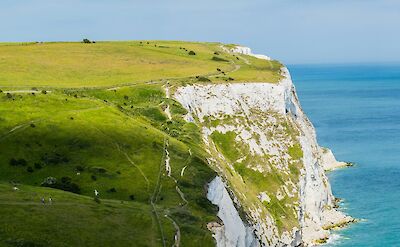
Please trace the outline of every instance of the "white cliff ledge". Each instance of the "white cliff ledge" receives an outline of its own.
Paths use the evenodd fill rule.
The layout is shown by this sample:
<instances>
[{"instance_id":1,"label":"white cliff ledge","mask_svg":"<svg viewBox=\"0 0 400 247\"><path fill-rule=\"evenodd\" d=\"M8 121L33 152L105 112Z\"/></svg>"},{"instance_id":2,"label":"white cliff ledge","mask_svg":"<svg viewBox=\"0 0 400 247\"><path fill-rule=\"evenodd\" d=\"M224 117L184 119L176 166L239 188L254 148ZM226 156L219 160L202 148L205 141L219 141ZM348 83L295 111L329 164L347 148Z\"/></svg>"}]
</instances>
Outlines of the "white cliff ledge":
<instances>
[{"instance_id":1,"label":"white cliff ledge","mask_svg":"<svg viewBox=\"0 0 400 247\"><path fill-rule=\"evenodd\" d=\"M265 82L213 84L197 84L181 87L176 90L174 96L188 111L187 119L198 123L202 128L204 144L210 156L209 163L221 175L210 183L208 197L211 202L219 206L219 217L223 224L215 223L209 224L217 241L217 246L310 246L327 240L330 235L330 229L352 222L352 218L337 210L328 179L324 171L347 165L343 162L337 162L330 150L319 146L316 140L315 130L301 108L287 68L282 68L283 79L278 85ZM248 54L252 52L242 47L232 51ZM235 208L240 208L246 217L240 218ZM222 179L226 182L227 186L223 185Z\"/></svg>"}]
</instances>

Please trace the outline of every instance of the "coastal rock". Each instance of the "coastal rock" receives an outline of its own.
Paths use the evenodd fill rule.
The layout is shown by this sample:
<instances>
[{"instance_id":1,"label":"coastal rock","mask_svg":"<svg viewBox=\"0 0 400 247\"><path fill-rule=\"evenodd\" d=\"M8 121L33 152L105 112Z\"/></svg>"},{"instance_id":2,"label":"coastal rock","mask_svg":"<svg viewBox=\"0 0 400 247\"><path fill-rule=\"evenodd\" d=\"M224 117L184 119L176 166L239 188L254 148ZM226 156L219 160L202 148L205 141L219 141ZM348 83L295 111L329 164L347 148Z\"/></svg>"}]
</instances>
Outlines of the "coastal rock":
<instances>
[{"instance_id":1,"label":"coastal rock","mask_svg":"<svg viewBox=\"0 0 400 247\"><path fill-rule=\"evenodd\" d=\"M217 243L217 247L224 247L235 246L239 247L252 246L257 246L255 238L251 228L245 225L239 215L229 194L226 189L221 177L217 176L209 184L207 198L215 205L219 206L218 217L223 221L223 225L215 222L208 224L208 228L212 231Z\"/></svg>"},{"instance_id":2,"label":"coastal rock","mask_svg":"<svg viewBox=\"0 0 400 247\"><path fill-rule=\"evenodd\" d=\"M267 82L212 84L195 84L177 88L173 97L188 110L187 119L196 120L201 128L206 149L210 156L209 163L222 177L214 180L209 185L208 199L220 208L218 215L223 223L212 228L218 246L301 246L311 246L329 238L330 228L353 221L351 217L345 215L335 208L335 202L325 170L340 166L331 151L320 147L316 140L315 129L301 108L289 72L286 68L282 68L282 80L277 84ZM231 52L250 54L250 50L238 47ZM244 214L241 218L235 208L239 208ZM240 245L232 244L239 241ZM229 194L225 188L229 188Z\"/></svg>"}]
</instances>

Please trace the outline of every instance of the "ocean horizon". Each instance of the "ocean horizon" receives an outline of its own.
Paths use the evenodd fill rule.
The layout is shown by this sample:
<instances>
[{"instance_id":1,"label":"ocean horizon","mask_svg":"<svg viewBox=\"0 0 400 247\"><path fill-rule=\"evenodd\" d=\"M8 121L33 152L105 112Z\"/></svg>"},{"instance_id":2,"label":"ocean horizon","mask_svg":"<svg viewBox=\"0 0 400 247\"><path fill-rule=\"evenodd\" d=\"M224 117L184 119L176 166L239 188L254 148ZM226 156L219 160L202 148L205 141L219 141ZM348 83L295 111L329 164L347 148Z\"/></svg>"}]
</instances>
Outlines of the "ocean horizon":
<instances>
[{"instance_id":1,"label":"ocean horizon","mask_svg":"<svg viewBox=\"0 0 400 247\"><path fill-rule=\"evenodd\" d=\"M316 128L319 145L331 148L339 161L354 162L354 167L339 169L328 174L334 195L342 199L341 208L344 212L361 221L335 232L327 246L338 246L342 247L355 246L400 246L400 217L398 213L400 182L399 178L400 174L400 116L400 63L383 63L377 64L366 63L362 64L322 64L292 65L288 66L292 76L303 109Z\"/></svg>"}]
</instances>

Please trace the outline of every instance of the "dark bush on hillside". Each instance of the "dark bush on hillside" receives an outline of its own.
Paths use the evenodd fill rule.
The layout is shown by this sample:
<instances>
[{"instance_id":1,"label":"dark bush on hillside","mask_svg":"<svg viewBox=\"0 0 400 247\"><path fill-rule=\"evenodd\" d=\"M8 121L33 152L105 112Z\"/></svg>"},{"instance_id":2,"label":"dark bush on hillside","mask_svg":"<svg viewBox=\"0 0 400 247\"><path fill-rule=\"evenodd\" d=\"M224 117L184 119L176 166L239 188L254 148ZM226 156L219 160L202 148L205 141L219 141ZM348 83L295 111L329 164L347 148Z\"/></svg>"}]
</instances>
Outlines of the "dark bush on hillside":
<instances>
[{"instance_id":1,"label":"dark bush on hillside","mask_svg":"<svg viewBox=\"0 0 400 247\"><path fill-rule=\"evenodd\" d=\"M42 160L44 164L49 165L53 165L64 164L69 162L69 159L61 154L57 153L47 154L47 153L43 155L41 159Z\"/></svg>"},{"instance_id":2,"label":"dark bush on hillside","mask_svg":"<svg viewBox=\"0 0 400 247\"><path fill-rule=\"evenodd\" d=\"M34 123L32 123L31 122L30 127L35 128L36 127Z\"/></svg>"},{"instance_id":3,"label":"dark bush on hillside","mask_svg":"<svg viewBox=\"0 0 400 247\"><path fill-rule=\"evenodd\" d=\"M3 90L0 89L0 93L3 93Z\"/></svg>"},{"instance_id":4,"label":"dark bush on hillside","mask_svg":"<svg viewBox=\"0 0 400 247\"><path fill-rule=\"evenodd\" d=\"M126 100L130 99L129 98L129 96L125 95L124 98Z\"/></svg>"},{"instance_id":5,"label":"dark bush on hillside","mask_svg":"<svg viewBox=\"0 0 400 247\"><path fill-rule=\"evenodd\" d=\"M211 82L211 80L205 77L201 76L200 75L197 79L199 80L197 81L204 82Z\"/></svg>"},{"instance_id":6,"label":"dark bush on hillside","mask_svg":"<svg viewBox=\"0 0 400 247\"><path fill-rule=\"evenodd\" d=\"M113 193L117 192L115 188L109 188L111 189L107 190L107 192L112 193Z\"/></svg>"},{"instance_id":7,"label":"dark bush on hillside","mask_svg":"<svg viewBox=\"0 0 400 247\"><path fill-rule=\"evenodd\" d=\"M66 191L74 193L79 194L81 190L78 184L72 182L71 178L69 177L62 177L59 183L56 179L51 180L51 183L48 183L50 182L46 180L50 179L48 177L41 185L45 187L49 187Z\"/></svg>"},{"instance_id":8,"label":"dark bush on hillside","mask_svg":"<svg viewBox=\"0 0 400 247\"><path fill-rule=\"evenodd\" d=\"M27 166L27 172L31 173L35 171L34 170L30 165L28 168Z\"/></svg>"},{"instance_id":9,"label":"dark bush on hillside","mask_svg":"<svg viewBox=\"0 0 400 247\"><path fill-rule=\"evenodd\" d=\"M18 160L14 158L12 158L11 160L10 158L9 164L12 166L25 166L27 165L27 161L24 159L18 159Z\"/></svg>"},{"instance_id":10,"label":"dark bush on hillside","mask_svg":"<svg viewBox=\"0 0 400 247\"><path fill-rule=\"evenodd\" d=\"M6 95L8 99L9 97L9 99L13 97L12 94L8 93Z\"/></svg>"},{"instance_id":11,"label":"dark bush on hillside","mask_svg":"<svg viewBox=\"0 0 400 247\"><path fill-rule=\"evenodd\" d=\"M94 182L95 181L97 180L97 177L94 175L92 175L91 178Z\"/></svg>"},{"instance_id":12,"label":"dark bush on hillside","mask_svg":"<svg viewBox=\"0 0 400 247\"><path fill-rule=\"evenodd\" d=\"M132 194L133 195L129 195L129 199L131 200L135 200L135 196Z\"/></svg>"},{"instance_id":13,"label":"dark bush on hillside","mask_svg":"<svg viewBox=\"0 0 400 247\"><path fill-rule=\"evenodd\" d=\"M53 177L47 177L41 184L41 186L45 187L49 187L57 183L57 179Z\"/></svg>"},{"instance_id":14,"label":"dark bush on hillside","mask_svg":"<svg viewBox=\"0 0 400 247\"><path fill-rule=\"evenodd\" d=\"M47 91L46 90L42 90L41 93L43 94L47 94Z\"/></svg>"},{"instance_id":15,"label":"dark bush on hillside","mask_svg":"<svg viewBox=\"0 0 400 247\"><path fill-rule=\"evenodd\" d=\"M220 72L222 70L219 68L215 69Z\"/></svg>"},{"instance_id":16,"label":"dark bush on hillside","mask_svg":"<svg viewBox=\"0 0 400 247\"><path fill-rule=\"evenodd\" d=\"M214 55L220 55L219 52L215 51L217 52L214 52Z\"/></svg>"},{"instance_id":17,"label":"dark bush on hillside","mask_svg":"<svg viewBox=\"0 0 400 247\"><path fill-rule=\"evenodd\" d=\"M103 174L107 173L107 170L105 168L99 167L92 167L90 170L94 172L99 174Z\"/></svg>"},{"instance_id":18,"label":"dark bush on hillside","mask_svg":"<svg viewBox=\"0 0 400 247\"><path fill-rule=\"evenodd\" d=\"M36 162L35 164L34 162L34 168L37 169L41 169L42 167L42 165L41 164Z\"/></svg>"},{"instance_id":19,"label":"dark bush on hillside","mask_svg":"<svg viewBox=\"0 0 400 247\"><path fill-rule=\"evenodd\" d=\"M213 56L212 59L214 61L224 62L228 62L230 61L219 57Z\"/></svg>"},{"instance_id":20,"label":"dark bush on hillside","mask_svg":"<svg viewBox=\"0 0 400 247\"><path fill-rule=\"evenodd\" d=\"M193 51L189 51L189 53L187 54L191 55L195 55L197 54Z\"/></svg>"},{"instance_id":21,"label":"dark bush on hillside","mask_svg":"<svg viewBox=\"0 0 400 247\"><path fill-rule=\"evenodd\" d=\"M77 167L76 165L76 169L79 173L80 172L84 171L84 167L78 165Z\"/></svg>"},{"instance_id":22,"label":"dark bush on hillside","mask_svg":"<svg viewBox=\"0 0 400 247\"><path fill-rule=\"evenodd\" d=\"M92 43L89 39L85 38L85 40L84 38L82 42L87 44Z\"/></svg>"}]
</instances>

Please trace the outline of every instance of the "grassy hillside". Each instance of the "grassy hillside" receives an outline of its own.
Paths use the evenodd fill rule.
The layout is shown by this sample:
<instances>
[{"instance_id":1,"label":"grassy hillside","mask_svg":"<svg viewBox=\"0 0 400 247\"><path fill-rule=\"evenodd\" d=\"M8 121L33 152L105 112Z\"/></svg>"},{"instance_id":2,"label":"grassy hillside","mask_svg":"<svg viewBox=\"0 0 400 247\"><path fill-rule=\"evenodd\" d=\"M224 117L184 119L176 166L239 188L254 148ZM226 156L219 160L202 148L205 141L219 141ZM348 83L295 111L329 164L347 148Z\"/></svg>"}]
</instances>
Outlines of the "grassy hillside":
<instances>
[{"instance_id":1,"label":"grassy hillside","mask_svg":"<svg viewBox=\"0 0 400 247\"><path fill-rule=\"evenodd\" d=\"M247 56L235 56L227 53L222 50L219 43L197 43L162 41L132 41L130 42L99 42L90 44L80 43L0 43L0 87L22 87L26 88L35 87L94 87L136 83L171 78L180 78L221 74L221 78L214 78L213 81L224 81L225 76L216 70L218 68L225 72L234 71L240 66L244 67L231 74L233 78L239 80L269 81L276 82L280 74L275 72L282 66L275 61L270 63ZM195 55L189 55L190 51L194 51Z\"/></svg>"},{"instance_id":2,"label":"grassy hillside","mask_svg":"<svg viewBox=\"0 0 400 247\"><path fill-rule=\"evenodd\" d=\"M216 209L206 198L206 184L215 176L215 172L208 166L198 126L183 119L184 108L166 95L164 88L187 83L209 83L251 81L264 81L277 82L280 78L279 70L282 64L275 61L264 61L248 56L226 53L219 43L197 43L158 41L132 41L128 42L98 42L93 44L73 43L6 43L0 45L0 106L0 246L169 246L178 243L182 246L214 246L214 241L205 224L216 219ZM167 169L168 160L171 167L170 175ZM171 118L164 111L170 108ZM101 194L95 199L94 190ZM54 200L51 204L47 201L50 196ZM41 203L42 196L46 199L46 204ZM188 55L191 50L196 55Z\"/></svg>"}]
</instances>

